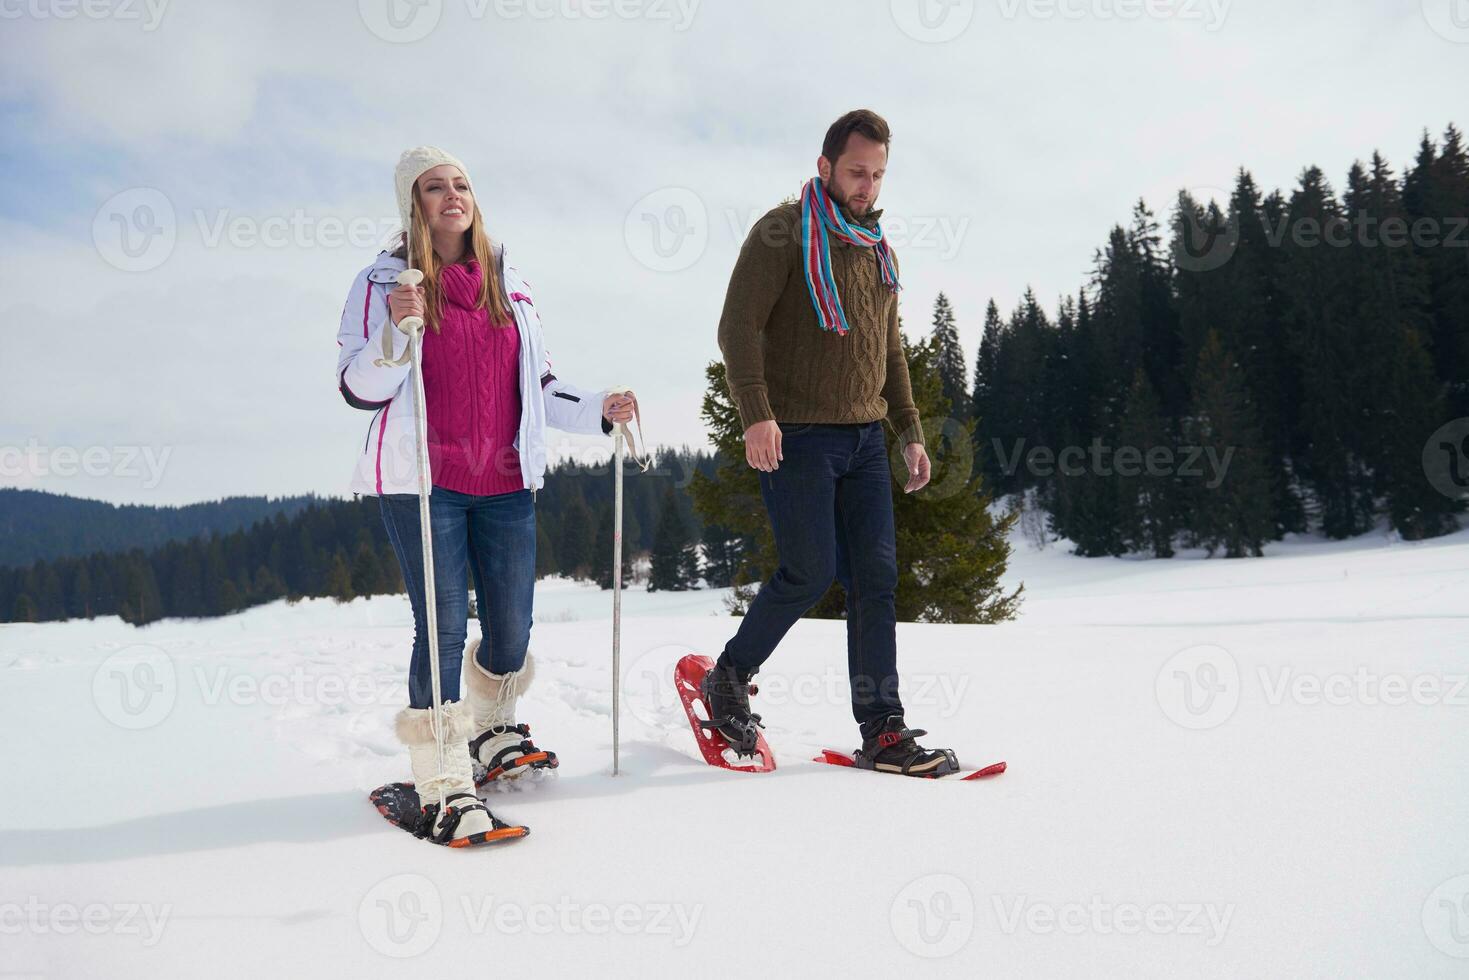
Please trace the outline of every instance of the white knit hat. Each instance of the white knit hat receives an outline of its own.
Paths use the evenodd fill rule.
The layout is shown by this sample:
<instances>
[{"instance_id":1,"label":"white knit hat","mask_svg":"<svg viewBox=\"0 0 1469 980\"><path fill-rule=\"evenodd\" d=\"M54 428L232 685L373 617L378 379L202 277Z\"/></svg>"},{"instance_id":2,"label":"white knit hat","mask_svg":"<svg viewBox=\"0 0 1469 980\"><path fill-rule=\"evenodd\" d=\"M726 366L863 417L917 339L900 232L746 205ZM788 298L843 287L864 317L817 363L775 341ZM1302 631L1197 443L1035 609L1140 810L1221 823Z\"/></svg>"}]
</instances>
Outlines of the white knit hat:
<instances>
[{"instance_id":1,"label":"white knit hat","mask_svg":"<svg viewBox=\"0 0 1469 980\"><path fill-rule=\"evenodd\" d=\"M412 202L412 189L418 177L428 170L444 164L451 165L459 169L473 193L473 187L469 172L461 161L441 148L424 145L405 150L400 157L395 170L395 187L402 228L406 230L410 226Z\"/></svg>"}]
</instances>

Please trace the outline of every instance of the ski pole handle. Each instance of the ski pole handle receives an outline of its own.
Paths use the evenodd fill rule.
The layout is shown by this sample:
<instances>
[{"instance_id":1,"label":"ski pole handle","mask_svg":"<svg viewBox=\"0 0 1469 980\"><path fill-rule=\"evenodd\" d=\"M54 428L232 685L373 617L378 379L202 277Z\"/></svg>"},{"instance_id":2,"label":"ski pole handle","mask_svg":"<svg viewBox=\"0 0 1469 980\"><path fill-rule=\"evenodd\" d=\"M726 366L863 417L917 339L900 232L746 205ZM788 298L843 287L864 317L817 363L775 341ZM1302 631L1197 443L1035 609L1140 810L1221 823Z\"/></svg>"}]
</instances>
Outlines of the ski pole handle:
<instances>
[{"instance_id":1,"label":"ski pole handle","mask_svg":"<svg viewBox=\"0 0 1469 980\"><path fill-rule=\"evenodd\" d=\"M396 326L410 337L423 329L424 322L422 316L405 316ZM397 282L401 285L413 287L419 286L424 277L421 270L411 268L401 271L397 276Z\"/></svg>"}]
</instances>

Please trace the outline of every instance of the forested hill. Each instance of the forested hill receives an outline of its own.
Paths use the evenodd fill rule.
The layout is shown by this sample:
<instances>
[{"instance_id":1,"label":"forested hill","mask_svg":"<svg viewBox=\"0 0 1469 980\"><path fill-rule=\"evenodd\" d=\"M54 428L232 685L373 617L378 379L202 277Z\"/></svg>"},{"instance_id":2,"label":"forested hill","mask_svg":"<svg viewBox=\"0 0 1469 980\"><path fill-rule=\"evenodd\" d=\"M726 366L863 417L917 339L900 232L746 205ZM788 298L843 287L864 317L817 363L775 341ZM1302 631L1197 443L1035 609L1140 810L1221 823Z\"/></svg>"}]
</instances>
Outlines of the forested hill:
<instances>
[{"instance_id":1,"label":"forested hill","mask_svg":"<svg viewBox=\"0 0 1469 980\"><path fill-rule=\"evenodd\" d=\"M226 498L180 506L116 505L102 501L28 489L0 488L0 567L19 567L43 560L141 548L148 551L172 541L187 539L216 532L226 534L279 514L290 517L321 498L311 495L272 498L263 496Z\"/></svg>"}]
</instances>

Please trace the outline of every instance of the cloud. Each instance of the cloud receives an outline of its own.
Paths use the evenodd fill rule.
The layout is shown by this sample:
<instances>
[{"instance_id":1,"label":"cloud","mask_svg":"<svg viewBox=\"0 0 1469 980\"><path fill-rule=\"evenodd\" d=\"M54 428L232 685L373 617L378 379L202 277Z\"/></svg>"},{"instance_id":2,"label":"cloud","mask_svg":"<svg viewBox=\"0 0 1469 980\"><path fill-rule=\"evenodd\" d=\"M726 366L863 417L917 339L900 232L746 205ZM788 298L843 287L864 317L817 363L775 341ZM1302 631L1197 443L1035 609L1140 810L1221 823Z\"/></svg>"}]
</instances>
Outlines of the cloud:
<instances>
[{"instance_id":1,"label":"cloud","mask_svg":"<svg viewBox=\"0 0 1469 980\"><path fill-rule=\"evenodd\" d=\"M703 444L698 406L730 267L744 226L810 176L824 127L842 110L867 104L889 116L896 139L883 205L905 222L903 315L911 335L926 330L933 295L948 292L972 357L987 300L1009 310L1028 284L1047 305L1084 282L1095 250L1141 195L1164 217L1179 188L1227 188L1242 164L1267 188L1288 187L1304 164L1319 163L1338 183L1350 161L1380 146L1401 164L1425 125L1439 130L1458 107L1464 49L1394 7L1329 18L1318 5L1230 4L1217 31L1179 18L1103 18L1096 3L1071 2L1081 18L1039 16L1033 3L971 4L972 20L946 44L919 41L907 0L818 3L613 0L362 0L356 3L167 3L124 19L121 0L100 17L23 16L6 22L0 116L10 134L0 160L0 317L26 334L0 363L0 441L153 439L178 447L164 492L174 501L237 492L344 492L361 418L324 385L346 285L375 252L374 236L332 236L331 229L392 221L391 166L405 145L444 144L470 163L492 229L535 285L557 371L583 385L634 384L654 442ZM703 222L698 253L650 259L651 239L629 240L652 194ZM438 12L423 39L400 44L384 36L390 2L397 24ZM128 258L115 237L130 226L143 259ZM137 489L121 481L107 492L128 500ZM27 11L62 10L37 0Z\"/></svg>"}]
</instances>

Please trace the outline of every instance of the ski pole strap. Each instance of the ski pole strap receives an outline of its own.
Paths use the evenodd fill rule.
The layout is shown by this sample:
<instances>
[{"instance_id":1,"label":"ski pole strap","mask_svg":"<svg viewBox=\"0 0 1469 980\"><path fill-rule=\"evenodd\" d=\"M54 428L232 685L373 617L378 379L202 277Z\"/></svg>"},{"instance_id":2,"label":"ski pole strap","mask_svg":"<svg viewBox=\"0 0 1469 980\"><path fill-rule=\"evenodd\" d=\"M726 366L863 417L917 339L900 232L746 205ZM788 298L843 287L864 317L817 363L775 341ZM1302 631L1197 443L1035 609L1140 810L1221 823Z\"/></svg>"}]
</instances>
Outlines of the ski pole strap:
<instances>
[{"instance_id":1,"label":"ski pole strap","mask_svg":"<svg viewBox=\"0 0 1469 980\"><path fill-rule=\"evenodd\" d=\"M411 359L411 347L415 336L411 333L406 333L407 339L402 355L395 360L393 356L393 335L401 330L393 323L391 326L382 330L382 342L383 352L382 357L374 359L374 367L403 366L409 363Z\"/></svg>"},{"instance_id":2,"label":"ski pole strap","mask_svg":"<svg viewBox=\"0 0 1469 980\"><path fill-rule=\"evenodd\" d=\"M637 427L638 439L636 443L625 421L616 424L626 442L633 460L639 467L641 472L647 472L652 464L652 458L647 453L646 443L641 428L640 409L636 400L634 400L634 421ZM609 388L607 394L626 394L631 390L628 386ZM638 444L642 446L641 454L637 448Z\"/></svg>"},{"instance_id":3,"label":"ski pole strap","mask_svg":"<svg viewBox=\"0 0 1469 980\"><path fill-rule=\"evenodd\" d=\"M402 366L410 363L413 340L424 330L425 320L417 316L405 317L397 324L392 324L391 315L391 305L389 304L389 323L407 335L408 342L401 357L395 360L393 356L393 331L385 328L381 331L382 337L383 357L374 360L374 367ZM419 269L407 268L398 273L397 280L400 285L417 286L423 280L423 273ZM409 324L406 328L400 324ZM405 233L405 250L407 240ZM411 251L406 253L411 256Z\"/></svg>"}]
</instances>

